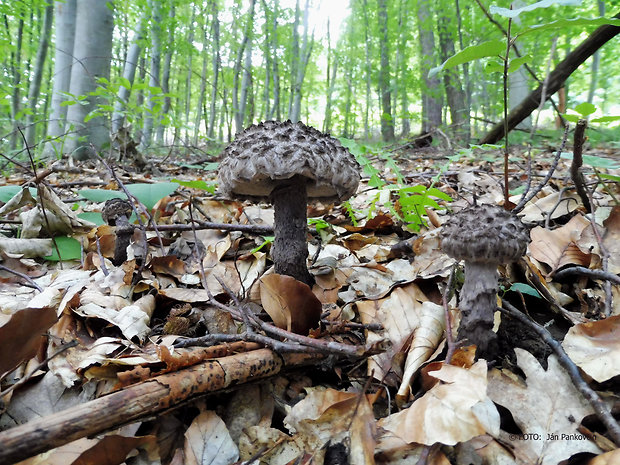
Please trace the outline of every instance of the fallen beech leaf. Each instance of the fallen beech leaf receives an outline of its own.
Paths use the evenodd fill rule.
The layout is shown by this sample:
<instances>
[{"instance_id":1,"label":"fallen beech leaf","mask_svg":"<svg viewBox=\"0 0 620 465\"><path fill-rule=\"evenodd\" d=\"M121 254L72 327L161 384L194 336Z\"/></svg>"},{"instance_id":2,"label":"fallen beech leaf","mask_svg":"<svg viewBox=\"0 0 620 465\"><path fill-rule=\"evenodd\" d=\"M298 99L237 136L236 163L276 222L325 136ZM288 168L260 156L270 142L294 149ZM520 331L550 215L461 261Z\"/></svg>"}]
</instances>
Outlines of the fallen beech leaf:
<instances>
[{"instance_id":1,"label":"fallen beech leaf","mask_svg":"<svg viewBox=\"0 0 620 465\"><path fill-rule=\"evenodd\" d=\"M500 417L494 405L486 395L487 379L486 361L480 360L469 369L446 365L429 374L444 382L435 386L406 409L379 420L378 425L394 434L407 443L416 443L430 445L437 443L452 445L486 433L495 434L499 432Z\"/></svg>"},{"instance_id":2,"label":"fallen beech leaf","mask_svg":"<svg viewBox=\"0 0 620 465\"><path fill-rule=\"evenodd\" d=\"M556 270L566 265L571 264L579 265L588 267L591 260L591 254L583 253L576 244L590 224L583 216L579 215L574 217L565 225L552 231L541 227L535 227L531 232L530 255L537 260L545 263L551 266L552 270Z\"/></svg>"},{"instance_id":3,"label":"fallen beech leaf","mask_svg":"<svg viewBox=\"0 0 620 465\"><path fill-rule=\"evenodd\" d=\"M620 316L616 315L602 320L579 324L570 328L562 344L568 355L577 365L598 382L602 382L620 374Z\"/></svg>"},{"instance_id":4,"label":"fallen beech leaf","mask_svg":"<svg viewBox=\"0 0 620 465\"><path fill-rule=\"evenodd\" d=\"M308 334L310 330L318 326L322 309L321 303L311 290L309 286L289 276L276 274L271 274L260 278L260 293L262 306L272 319L276 326L298 334Z\"/></svg>"},{"instance_id":5,"label":"fallen beech leaf","mask_svg":"<svg viewBox=\"0 0 620 465\"><path fill-rule=\"evenodd\" d=\"M543 465L554 465L560 463L574 455L582 452L601 453L600 449L592 442L587 440L578 430L579 425L584 417L593 413L593 409L585 398L575 388L569 376L561 367L556 356L549 356L547 370L543 369L535 357L524 349L515 349L518 365L525 375L527 380L515 379L511 372L505 373L495 369L490 372L488 388L489 396L492 400L510 410L516 424L529 440L523 440L522 436L501 432L497 438L513 447L519 463L539 463Z\"/></svg>"},{"instance_id":6,"label":"fallen beech leaf","mask_svg":"<svg viewBox=\"0 0 620 465\"><path fill-rule=\"evenodd\" d=\"M185 433L185 443L184 447L185 459L184 464L189 465L209 464L212 465L226 465L234 462L238 460L239 456L238 448L234 443L222 419L214 411L204 411L195 418Z\"/></svg>"},{"instance_id":7,"label":"fallen beech leaf","mask_svg":"<svg viewBox=\"0 0 620 465\"><path fill-rule=\"evenodd\" d=\"M44 307L40 308L27 308L14 313L6 323L0 327L0 368L0 377L15 368L22 362L27 360L35 356L42 342L42 336L57 320L55 309L50 307Z\"/></svg>"}]
</instances>

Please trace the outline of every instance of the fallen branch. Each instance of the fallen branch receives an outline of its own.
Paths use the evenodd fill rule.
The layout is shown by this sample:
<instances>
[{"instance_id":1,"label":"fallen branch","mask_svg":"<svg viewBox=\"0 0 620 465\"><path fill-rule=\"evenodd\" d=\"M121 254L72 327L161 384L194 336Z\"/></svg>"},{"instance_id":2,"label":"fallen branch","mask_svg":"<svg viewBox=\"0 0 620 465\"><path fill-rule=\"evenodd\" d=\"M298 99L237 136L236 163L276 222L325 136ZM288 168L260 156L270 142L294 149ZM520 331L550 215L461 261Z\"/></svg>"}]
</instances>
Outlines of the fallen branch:
<instances>
[{"instance_id":1,"label":"fallen branch","mask_svg":"<svg viewBox=\"0 0 620 465\"><path fill-rule=\"evenodd\" d=\"M576 48L567 55L548 76L545 99L548 99L560 89L566 80L577 68L606 43L620 33L620 26L606 24L598 28ZM545 83L542 83L533 91L518 105L511 110L506 119L508 132L513 129L533 112L540 105ZM501 120L481 139L480 144L495 144L505 136L505 121ZM613 18L620 18L619 12Z\"/></svg>"},{"instance_id":2,"label":"fallen branch","mask_svg":"<svg viewBox=\"0 0 620 465\"><path fill-rule=\"evenodd\" d=\"M269 349L261 349L210 360L176 372L162 375L66 410L31 421L0 433L0 463L7 464L16 462L84 437L95 435L131 422L157 414L203 395L236 385L272 376L284 370L316 363L324 358L321 354L291 353L279 354Z\"/></svg>"}]
</instances>

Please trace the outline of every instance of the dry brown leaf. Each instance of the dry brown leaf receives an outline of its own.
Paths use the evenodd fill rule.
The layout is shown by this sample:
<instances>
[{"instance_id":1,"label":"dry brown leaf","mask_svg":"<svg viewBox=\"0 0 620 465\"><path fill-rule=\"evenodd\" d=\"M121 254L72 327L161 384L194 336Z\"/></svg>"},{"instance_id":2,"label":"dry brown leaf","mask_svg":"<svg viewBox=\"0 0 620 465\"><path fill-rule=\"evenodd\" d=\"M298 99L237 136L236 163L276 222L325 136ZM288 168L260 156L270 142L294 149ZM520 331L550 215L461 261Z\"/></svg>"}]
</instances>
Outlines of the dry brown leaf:
<instances>
[{"instance_id":1,"label":"dry brown leaf","mask_svg":"<svg viewBox=\"0 0 620 465\"><path fill-rule=\"evenodd\" d=\"M277 327L299 334L308 334L310 330L318 326L322 310L322 304L312 292L309 286L289 276L274 273L263 277L259 280L261 301L262 306L272 319Z\"/></svg>"},{"instance_id":2,"label":"dry brown leaf","mask_svg":"<svg viewBox=\"0 0 620 465\"><path fill-rule=\"evenodd\" d=\"M306 397L294 406L284 420L284 424L290 431L298 434L310 450L320 450L329 440L333 443L339 442L348 436L350 440L352 463L374 464L375 432L375 420L371 406L365 395L322 388L310 388Z\"/></svg>"},{"instance_id":3,"label":"dry brown leaf","mask_svg":"<svg viewBox=\"0 0 620 465\"><path fill-rule=\"evenodd\" d=\"M591 259L591 254L583 253L575 243L581 238L582 234L590 225L589 221L579 214L570 220L566 225L552 231L543 228L539 226L531 229L531 242L529 246L530 255L537 260L545 263L549 265L553 271L570 264L578 265L588 267Z\"/></svg>"},{"instance_id":4,"label":"dry brown leaf","mask_svg":"<svg viewBox=\"0 0 620 465\"><path fill-rule=\"evenodd\" d=\"M378 425L400 438L406 443L416 443L430 445L437 443L452 445L486 433L497 434L499 430L500 418L495 406L486 395L487 381L487 372L486 361L480 360L469 369L444 364L439 370L429 373L444 382L436 385L408 408L378 421Z\"/></svg>"},{"instance_id":5,"label":"dry brown leaf","mask_svg":"<svg viewBox=\"0 0 620 465\"><path fill-rule=\"evenodd\" d=\"M35 356L41 347L45 345L44 333L57 321L55 308L47 307L41 308L28 308L15 312L0 328L0 377L14 369L21 363Z\"/></svg>"},{"instance_id":6,"label":"dry brown leaf","mask_svg":"<svg viewBox=\"0 0 620 465\"><path fill-rule=\"evenodd\" d=\"M602 382L620 374L620 316L613 316L602 320L579 324L571 327L564 339L562 345L569 356L577 365L598 382Z\"/></svg>"},{"instance_id":7,"label":"dry brown leaf","mask_svg":"<svg viewBox=\"0 0 620 465\"><path fill-rule=\"evenodd\" d=\"M556 357L552 355L548 359L548 369L544 371L536 359L526 350L515 348L518 365L526 376L526 382L515 379L512 374L507 375L495 369L489 373L489 397L495 402L509 409L517 425L526 437L502 432L496 437L504 443L513 446L518 464L540 463L542 465L555 465L580 452L601 453L600 449L592 442L579 433L578 428L581 421L585 416L594 413L593 409L575 388L569 376L560 366Z\"/></svg>"},{"instance_id":8,"label":"dry brown leaf","mask_svg":"<svg viewBox=\"0 0 620 465\"><path fill-rule=\"evenodd\" d=\"M185 433L185 442L184 447L185 465L228 465L238 460L239 456L238 448L233 441L224 423L221 419L215 412L207 410L199 414L193 421Z\"/></svg>"}]
</instances>

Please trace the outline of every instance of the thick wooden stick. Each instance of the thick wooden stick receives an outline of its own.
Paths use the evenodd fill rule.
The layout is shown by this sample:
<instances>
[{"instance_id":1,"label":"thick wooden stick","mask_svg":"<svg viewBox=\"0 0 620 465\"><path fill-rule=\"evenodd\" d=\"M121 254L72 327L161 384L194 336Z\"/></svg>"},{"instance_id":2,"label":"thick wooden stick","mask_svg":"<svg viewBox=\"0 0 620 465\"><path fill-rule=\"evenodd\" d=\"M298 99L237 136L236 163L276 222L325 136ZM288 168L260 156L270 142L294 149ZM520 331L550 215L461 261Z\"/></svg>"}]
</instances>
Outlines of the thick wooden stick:
<instances>
[{"instance_id":1,"label":"thick wooden stick","mask_svg":"<svg viewBox=\"0 0 620 465\"><path fill-rule=\"evenodd\" d=\"M323 356L314 354L286 354L280 355L269 349L261 349L215 359L172 373L168 373L69 409L31 421L0 433L0 464L9 464L17 462L83 437L94 435L163 411L204 394L216 391L251 380L265 378L278 373L285 367L303 366L320 360Z\"/></svg>"}]
</instances>

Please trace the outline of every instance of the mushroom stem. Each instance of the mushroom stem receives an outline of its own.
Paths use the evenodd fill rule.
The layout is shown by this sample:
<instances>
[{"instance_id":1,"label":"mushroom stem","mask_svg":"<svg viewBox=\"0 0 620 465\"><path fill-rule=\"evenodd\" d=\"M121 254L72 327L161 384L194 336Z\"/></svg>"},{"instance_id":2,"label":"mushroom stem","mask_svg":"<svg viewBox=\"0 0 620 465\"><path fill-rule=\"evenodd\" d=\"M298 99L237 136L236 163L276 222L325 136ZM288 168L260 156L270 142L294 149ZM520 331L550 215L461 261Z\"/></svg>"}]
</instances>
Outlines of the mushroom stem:
<instances>
[{"instance_id":1,"label":"mushroom stem","mask_svg":"<svg viewBox=\"0 0 620 465\"><path fill-rule=\"evenodd\" d=\"M497 307L498 275L496 263L465 261L465 280L461 292L459 306L462 313L462 318L458 332L458 340L467 339L467 343L477 345L476 353L477 357L492 359L497 351L497 335L492 330L494 322L494 312Z\"/></svg>"},{"instance_id":2,"label":"mushroom stem","mask_svg":"<svg viewBox=\"0 0 620 465\"><path fill-rule=\"evenodd\" d=\"M295 176L274 189L271 195L272 202L274 206L274 229L275 237L271 252L275 267L275 273L288 275L311 286L315 280L308 271L306 262L308 254L307 239L307 191L305 179Z\"/></svg>"}]
</instances>

